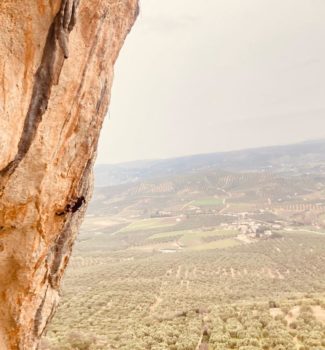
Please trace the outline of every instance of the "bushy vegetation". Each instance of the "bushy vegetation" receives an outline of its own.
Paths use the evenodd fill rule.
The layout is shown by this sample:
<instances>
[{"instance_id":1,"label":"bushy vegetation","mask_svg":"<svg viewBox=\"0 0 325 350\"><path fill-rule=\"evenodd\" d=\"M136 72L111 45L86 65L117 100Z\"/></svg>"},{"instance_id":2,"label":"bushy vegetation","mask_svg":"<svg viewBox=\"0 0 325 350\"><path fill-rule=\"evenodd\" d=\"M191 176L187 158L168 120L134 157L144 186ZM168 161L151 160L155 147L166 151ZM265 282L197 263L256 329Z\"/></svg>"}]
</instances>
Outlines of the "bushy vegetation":
<instances>
[{"instance_id":1,"label":"bushy vegetation","mask_svg":"<svg viewBox=\"0 0 325 350\"><path fill-rule=\"evenodd\" d=\"M242 350L265 349L294 349L323 350L325 337L324 319L325 261L325 237L319 235L286 233L280 238L216 250L184 251L172 254L128 250L103 254L77 251L65 280L63 299L58 313L46 337L48 349L193 349L197 349L200 342L207 342L209 349L238 349Z\"/></svg>"}]
</instances>

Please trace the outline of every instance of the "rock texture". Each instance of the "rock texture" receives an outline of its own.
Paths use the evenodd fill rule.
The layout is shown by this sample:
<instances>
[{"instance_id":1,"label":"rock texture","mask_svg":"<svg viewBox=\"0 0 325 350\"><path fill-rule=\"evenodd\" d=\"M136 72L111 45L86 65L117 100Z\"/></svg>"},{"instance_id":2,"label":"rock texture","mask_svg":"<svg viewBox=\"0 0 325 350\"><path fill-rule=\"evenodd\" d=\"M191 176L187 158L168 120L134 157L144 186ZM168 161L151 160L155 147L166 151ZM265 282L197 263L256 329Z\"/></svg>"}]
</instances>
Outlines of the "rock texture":
<instances>
[{"instance_id":1,"label":"rock texture","mask_svg":"<svg viewBox=\"0 0 325 350\"><path fill-rule=\"evenodd\" d=\"M68 263L74 241L91 193L92 181L92 170L100 129L109 103L114 64L120 49L138 14L138 0L0 0L1 35L0 40L0 266L0 350L15 349L33 350L37 348L38 342L58 304L61 278Z\"/></svg>"}]
</instances>

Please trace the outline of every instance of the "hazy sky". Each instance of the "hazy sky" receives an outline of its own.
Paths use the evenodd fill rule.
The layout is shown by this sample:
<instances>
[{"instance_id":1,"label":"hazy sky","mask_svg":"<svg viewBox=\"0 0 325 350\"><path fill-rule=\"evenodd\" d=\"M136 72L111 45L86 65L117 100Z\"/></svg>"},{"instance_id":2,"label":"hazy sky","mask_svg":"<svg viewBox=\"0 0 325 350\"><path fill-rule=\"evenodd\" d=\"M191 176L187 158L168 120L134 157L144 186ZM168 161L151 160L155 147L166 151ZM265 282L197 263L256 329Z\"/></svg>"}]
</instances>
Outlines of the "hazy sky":
<instances>
[{"instance_id":1,"label":"hazy sky","mask_svg":"<svg viewBox=\"0 0 325 350\"><path fill-rule=\"evenodd\" d=\"M180 155L221 151L266 145L294 142L309 139L325 137L325 0L141 0L141 13L123 48L116 65L109 119L108 116L102 132L98 155L98 163L109 163L140 159L174 157Z\"/></svg>"}]
</instances>

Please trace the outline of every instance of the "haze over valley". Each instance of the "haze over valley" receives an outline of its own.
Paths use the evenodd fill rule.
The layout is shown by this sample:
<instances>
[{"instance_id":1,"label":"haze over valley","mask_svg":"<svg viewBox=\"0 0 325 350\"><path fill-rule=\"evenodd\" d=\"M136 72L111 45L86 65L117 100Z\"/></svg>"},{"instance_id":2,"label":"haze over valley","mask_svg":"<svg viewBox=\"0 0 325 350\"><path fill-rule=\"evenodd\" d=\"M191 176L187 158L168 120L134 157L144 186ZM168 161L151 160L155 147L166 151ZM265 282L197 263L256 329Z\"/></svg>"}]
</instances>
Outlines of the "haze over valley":
<instances>
[{"instance_id":1,"label":"haze over valley","mask_svg":"<svg viewBox=\"0 0 325 350\"><path fill-rule=\"evenodd\" d=\"M75 345L79 349L225 349L251 350L256 349L304 349L321 350L325 345L325 140L318 140L299 144L153 161L138 162L116 165L101 165L96 168L97 187L77 242L63 289L63 301L43 344L46 349L65 349Z\"/></svg>"}]
</instances>

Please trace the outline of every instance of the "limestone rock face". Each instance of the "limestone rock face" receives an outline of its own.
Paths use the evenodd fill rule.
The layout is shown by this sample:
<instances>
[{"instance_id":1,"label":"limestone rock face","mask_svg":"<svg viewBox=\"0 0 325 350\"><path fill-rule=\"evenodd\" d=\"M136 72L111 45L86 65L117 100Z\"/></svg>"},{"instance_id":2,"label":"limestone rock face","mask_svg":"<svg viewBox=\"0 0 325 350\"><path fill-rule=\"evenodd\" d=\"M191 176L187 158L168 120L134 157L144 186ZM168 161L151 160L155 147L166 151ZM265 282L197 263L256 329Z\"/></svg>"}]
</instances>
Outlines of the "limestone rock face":
<instances>
[{"instance_id":1,"label":"limestone rock face","mask_svg":"<svg viewBox=\"0 0 325 350\"><path fill-rule=\"evenodd\" d=\"M92 169L100 130L109 103L114 64L120 49L138 14L138 0L0 0L0 22L1 26L0 45L0 350L15 349L32 350L37 348L39 340L54 312L58 302L61 278L68 263L74 241L91 193L92 183Z\"/></svg>"}]
</instances>

